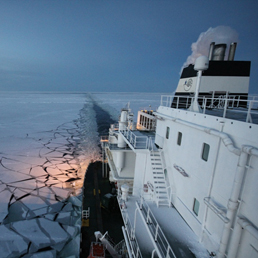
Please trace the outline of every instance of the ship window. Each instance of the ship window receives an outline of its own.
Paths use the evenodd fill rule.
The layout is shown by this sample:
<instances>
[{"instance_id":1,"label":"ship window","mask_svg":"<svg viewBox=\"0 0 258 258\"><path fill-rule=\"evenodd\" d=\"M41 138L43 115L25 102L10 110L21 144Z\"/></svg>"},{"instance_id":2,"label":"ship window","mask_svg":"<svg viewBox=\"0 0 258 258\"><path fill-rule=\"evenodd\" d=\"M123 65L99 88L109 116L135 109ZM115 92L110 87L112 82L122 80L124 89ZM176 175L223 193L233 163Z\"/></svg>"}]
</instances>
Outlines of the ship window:
<instances>
[{"instance_id":1,"label":"ship window","mask_svg":"<svg viewBox=\"0 0 258 258\"><path fill-rule=\"evenodd\" d=\"M169 135L170 129L171 128L167 127L166 132L166 139L169 139Z\"/></svg>"},{"instance_id":2,"label":"ship window","mask_svg":"<svg viewBox=\"0 0 258 258\"><path fill-rule=\"evenodd\" d=\"M198 216L200 203L199 202L196 198L194 198L193 211L194 212L196 216Z\"/></svg>"},{"instance_id":3,"label":"ship window","mask_svg":"<svg viewBox=\"0 0 258 258\"><path fill-rule=\"evenodd\" d=\"M210 148L209 144L204 143L203 146L202 154L202 158L204 161L208 161L208 157Z\"/></svg>"},{"instance_id":4,"label":"ship window","mask_svg":"<svg viewBox=\"0 0 258 258\"><path fill-rule=\"evenodd\" d=\"M178 132L177 145L179 145L180 147L182 140L182 133L180 132Z\"/></svg>"}]
</instances>

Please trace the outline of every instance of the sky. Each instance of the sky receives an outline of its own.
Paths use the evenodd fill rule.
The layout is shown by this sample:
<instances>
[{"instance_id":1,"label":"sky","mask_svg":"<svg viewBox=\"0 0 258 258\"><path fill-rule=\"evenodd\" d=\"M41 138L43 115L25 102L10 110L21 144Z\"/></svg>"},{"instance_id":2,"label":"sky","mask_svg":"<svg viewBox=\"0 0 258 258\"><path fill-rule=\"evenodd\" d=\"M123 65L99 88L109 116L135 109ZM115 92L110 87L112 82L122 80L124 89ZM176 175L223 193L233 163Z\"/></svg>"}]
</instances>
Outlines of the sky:
<instances>
[{"instance_id":1,"label":"sky","mask_svg":"<svg viewBox=\"0 0 258 258\"><path fill-rule=\"evenodd\" d=\"M172 92L176 89L180 74L181 68L192 52L191 45L198 40L200 34L221 26L232 29L238 37L238 43L235 59L251 61L250 93L258 93L258 29L258 0L195 0L191 1L181 0L57 0L0 0L0 91L46 91L101 92Z\"/></svg>"}]
</instances>

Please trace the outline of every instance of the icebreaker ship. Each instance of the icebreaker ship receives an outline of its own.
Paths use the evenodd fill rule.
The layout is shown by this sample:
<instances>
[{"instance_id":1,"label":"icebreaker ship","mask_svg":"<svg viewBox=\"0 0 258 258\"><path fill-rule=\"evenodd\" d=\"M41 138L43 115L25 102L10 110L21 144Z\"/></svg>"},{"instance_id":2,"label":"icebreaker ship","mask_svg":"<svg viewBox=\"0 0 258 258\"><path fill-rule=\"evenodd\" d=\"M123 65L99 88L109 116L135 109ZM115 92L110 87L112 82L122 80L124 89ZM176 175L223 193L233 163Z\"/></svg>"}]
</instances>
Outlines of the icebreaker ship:
<instances>
[{"instance_id":1,"label":"icebreaker ship","mask_svg":"<svg viewBox=\"0 0 258 258\"><path fill-rule=\"evenodd\" d=\"M258 100L248 95L250 68L250 61L234 61L236 43L231 44L227 61L224 57L226 45L211 43L209 57L199 57L195 63L183 69L176 92L173 96L161 96L161 103L157 110L142 110L138 112L137 123L134 123L133 115L129 107L122 109L118 124L111 125L108 136L102 138L102 146L105 152L104 160L108 162L109 168L104 174L109 174L110 180L116 183L118 194L118 200L124 223L123 229L128 257L214 257L225 258L258 257L258 186Z\"/></svg>"}]
</instances>

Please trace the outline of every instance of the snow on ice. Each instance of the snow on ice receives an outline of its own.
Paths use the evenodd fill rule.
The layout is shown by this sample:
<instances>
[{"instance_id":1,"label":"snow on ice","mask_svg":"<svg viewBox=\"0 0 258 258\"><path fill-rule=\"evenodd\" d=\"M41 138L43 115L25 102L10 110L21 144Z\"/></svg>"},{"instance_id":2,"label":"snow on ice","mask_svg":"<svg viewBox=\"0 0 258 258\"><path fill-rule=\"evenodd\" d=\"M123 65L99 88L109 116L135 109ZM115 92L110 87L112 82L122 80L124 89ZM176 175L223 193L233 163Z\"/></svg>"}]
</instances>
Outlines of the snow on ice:
<instances>
[{"instance_id":1,"label":"snow on ice","mask_svg":"<svg viewBox=\"0 0 258 258\"><path fill-rule=\"evenodd\" d=\"M55 257L79 257L81 212L81 189L83 185L84 175L88 165L91 161L100 159L99 138L97 131L96 115L93 109L93 101L97 102L102 108L106 110L117 120L120 109L129 101L138 108L139 102L150 108L149 104L155 100L158 106L160 94L100 94L26 93L1 93L0 114L0 200L0 252L2 257L18 257L22 255L26 258Z\"/></svg>"}]
</instances>

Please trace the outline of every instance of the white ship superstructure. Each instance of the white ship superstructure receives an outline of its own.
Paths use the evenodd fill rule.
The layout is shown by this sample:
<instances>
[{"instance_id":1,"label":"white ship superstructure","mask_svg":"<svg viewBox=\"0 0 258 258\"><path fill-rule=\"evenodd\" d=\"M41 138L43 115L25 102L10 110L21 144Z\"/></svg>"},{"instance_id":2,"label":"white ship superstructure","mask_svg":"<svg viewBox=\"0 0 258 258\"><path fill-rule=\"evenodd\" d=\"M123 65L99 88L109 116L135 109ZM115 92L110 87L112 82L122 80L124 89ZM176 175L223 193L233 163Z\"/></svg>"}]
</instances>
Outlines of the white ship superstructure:
<instances>
[{"instance_id":1,"label":"white ship superstructure","mask_svg":"<svg viewBox=\"0 0 258 258\"><path fill-rule=\"evenodd\" d=\"M210 59L213 68L206 67L202 68L195 67L196 71L192 80L194 90L193 95L179 94L180 90L173 96L161 96L161 106L155 111L149 110L138 111L137 125L133 123L132 113L129 108L122 110L118 125L111 125L109 137L102 141L110 169L110 179L116 182L119 194L118 200L125 225L123 229L129 257L231 257L258 257L258 205L257 201L258 191L258 125L257 100L247 98L250 68L250 62L233 61L231 49L229 61ZM217 75L212 69L220 64L228 71L222 70L225 75ZM246 70L238 75L230 68L239 66ZM213 73L214 77L201 76L206 72ZM219 85L213 90L209 87L216 85L216 75ZM210 57L216 47L213 43L210 53ZM237 85L235 95L231 85ZM205 83L209 83L207 92ZM182 84L181 77L178 88Z\"/></svg>"}]
</instances>

